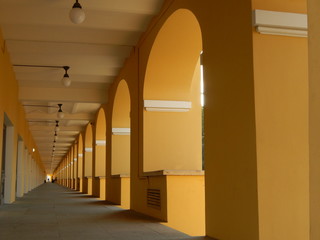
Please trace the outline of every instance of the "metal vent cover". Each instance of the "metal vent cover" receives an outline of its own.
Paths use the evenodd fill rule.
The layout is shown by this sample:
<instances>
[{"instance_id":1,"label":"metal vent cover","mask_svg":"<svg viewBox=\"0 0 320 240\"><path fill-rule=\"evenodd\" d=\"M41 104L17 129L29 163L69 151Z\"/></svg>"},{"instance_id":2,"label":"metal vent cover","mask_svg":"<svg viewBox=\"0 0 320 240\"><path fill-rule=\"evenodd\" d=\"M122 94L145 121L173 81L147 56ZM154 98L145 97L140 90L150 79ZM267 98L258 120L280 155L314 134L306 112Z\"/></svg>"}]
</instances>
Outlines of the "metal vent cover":
<instances>
[{"instance_id":1,"label":"metal vent cover","mask_svg":"<svg viewBox=\"0 0 320 240\"><path fill-rule=\"evenodd\" d=\"M160 189L147 189L147 206L150 207L158 209L161 209L161 196Z\"/></svg>"}]
</instances>

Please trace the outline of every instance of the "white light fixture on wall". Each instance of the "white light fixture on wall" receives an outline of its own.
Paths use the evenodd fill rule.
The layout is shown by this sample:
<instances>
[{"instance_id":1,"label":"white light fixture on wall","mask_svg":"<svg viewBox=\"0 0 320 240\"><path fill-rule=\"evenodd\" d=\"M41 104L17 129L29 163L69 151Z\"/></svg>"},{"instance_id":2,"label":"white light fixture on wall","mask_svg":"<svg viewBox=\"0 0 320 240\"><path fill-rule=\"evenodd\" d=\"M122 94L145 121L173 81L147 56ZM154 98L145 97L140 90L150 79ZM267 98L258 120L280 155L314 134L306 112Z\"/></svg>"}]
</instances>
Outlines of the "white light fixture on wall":
<instances>
[{"instance_id":1,"label":"white light fixture on wall","mask_svg":"<svg viewBox=\"0 0 320 240\"><path fill-rule=\"evenodd\" d=\"M70 67L68 66L63 66L63 67L65 71L65 73L62 79L62 83L65 87L69 87L71 84L71 80L67 72Z\"/></svg>"},{"instance_id":2,"label":"white light fixture on wall","mask_svg":"<svg viewBox=\"0 0 320 240\"><path fill-rule=\"evenodd\" d=\"M69 13L70 20L75 24L77 24L82 23L85 19L85 14L82 8L82 7L78 1L79 0L76 0L76 1L73 6Z\"/></svg>"}]
</instances>

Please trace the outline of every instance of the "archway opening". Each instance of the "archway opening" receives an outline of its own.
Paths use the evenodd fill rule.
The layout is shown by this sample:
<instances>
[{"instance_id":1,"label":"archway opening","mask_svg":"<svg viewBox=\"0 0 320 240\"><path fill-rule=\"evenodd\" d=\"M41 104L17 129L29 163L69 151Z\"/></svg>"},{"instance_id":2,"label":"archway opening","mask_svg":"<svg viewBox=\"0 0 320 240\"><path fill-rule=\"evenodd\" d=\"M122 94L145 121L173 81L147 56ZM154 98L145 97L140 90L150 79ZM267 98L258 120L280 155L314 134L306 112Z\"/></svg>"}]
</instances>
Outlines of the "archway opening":
<instances>
[{"instance_id":1,"label":"archway opening","mask_svg":"<svg viewBox=\"0 0 320 240\"><path fill-rule=\"evenodd\" d=\"M83 138L82 134L80 134L78 140L78 172L79 190L80 192L87 193L87 179L85 178L84 169L84 145Z\"/></svg>"},{"instance_id":2,"label":"archway opening","mask_svg":"<svg viewBox=\"0 0 320 240\"><path fill-rule=\"evenodd\" d=\"M84 176L87 180L87 193L88 195L92 195L93 193L93 178L94 174L93 161L93 138L92 125L93 124L89 123L86 128L84 143L85 148L84 151Z\"/></svg>"},{"instance_id":3,"label":"archway opening","mask_svg":"<svg viewBox=\"0 0 320 240\"><path fill-rule=\"evenodd\" d=\"M95 176L99 182L100 189L99 194L100 199L102 200L106 200L106 118L105 111L102 107L98 112L97 119L96 118L95 140Z\"/></svg>"},{"instance_id":4,"label":"archway opening","mask_svg":"<svg viewBox=\"0 0 320 240\"><path fill-rule=\"evenodd\" d=\"M114 188L115 197L113 201L119 204L124 208L130 208L130 146L131 148L130 139L130 95L128 86L125 80L121 80L118 85L113 105L112 120L111 164L111 170L112 180L115 184L116 188Z\"/></svg>"},{"instance_id":5,"label":"archway opening","mask_svg":"<svg viewBox=\"0 0 320 240\"><path fill-rule=\"evenodd\" d=\"M201 69L202 35L200 26L194 14L186 9L179 9L168 18L158 33L151 50L148 60L144 83L143 96L144 100L143 123L143 175L149 177L147 189L147 211L153 216L168 221L168 225L191 235L204 235L205 231L204 201L204 178L202 150L203 146L203 113L201 101ZM160 198L153 202L154 195Z\"/></svg>"}]
</instances>

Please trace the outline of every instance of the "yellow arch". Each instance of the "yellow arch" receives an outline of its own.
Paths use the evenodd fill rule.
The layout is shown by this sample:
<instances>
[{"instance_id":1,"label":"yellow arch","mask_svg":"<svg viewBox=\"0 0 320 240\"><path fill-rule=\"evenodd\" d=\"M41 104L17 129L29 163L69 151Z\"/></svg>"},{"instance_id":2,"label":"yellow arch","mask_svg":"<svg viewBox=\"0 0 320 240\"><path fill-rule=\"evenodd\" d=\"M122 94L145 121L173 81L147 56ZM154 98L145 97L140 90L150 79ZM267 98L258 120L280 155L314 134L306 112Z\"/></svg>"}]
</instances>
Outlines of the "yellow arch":
<instances>
[{"instance_id":1,"label":"yellow arch","mask_svg":"<svg viewBox=\"0 0 320 240\"><path fill-rule=\"evenodd\" d=\"M202 49L202 36L200 26L196 17L190 10L184 9L179 9L172 14L166 21L158 33L150 53L145 76L143 92L144 100L186 101L191 102L192 106L188 112L150 112L144 109L143 122L143 152L143 172L154 171L167 169L176 170L202 170L202 150L201 133L202 129L201 120L200 89L200 56Z\"/></svg>"},{"instance_id":2,"label":"yellow arch","mask_svg":"<svg viewBox=\"0 0 320 240\"><path fill-rule=\"evenodd\" d=\"M130 129L130 95L128 86L125 80L121 80L118 85L117 90L114 101L112 116L112 154L111 171L112 175L119 174L130 174L130 135L128 132L124 133L120 133L121 131L125 132L126 130Z\"/></svg>"},{"instance_id":3,"label":"yellow arch","mask_svg":"<svg viewBox=\"0 0 320 240\"><path fill-rule=\"evenodd\" d=\"M148 61L144 83L144 99L178 100L185 100L190 99L190 90L194 73L195 67L199 58L202 48L202 35L200 26L195 16L190 10L184 9L179 9L170 16L159 31L151 50Z\"/></svg>"}]
</instances>

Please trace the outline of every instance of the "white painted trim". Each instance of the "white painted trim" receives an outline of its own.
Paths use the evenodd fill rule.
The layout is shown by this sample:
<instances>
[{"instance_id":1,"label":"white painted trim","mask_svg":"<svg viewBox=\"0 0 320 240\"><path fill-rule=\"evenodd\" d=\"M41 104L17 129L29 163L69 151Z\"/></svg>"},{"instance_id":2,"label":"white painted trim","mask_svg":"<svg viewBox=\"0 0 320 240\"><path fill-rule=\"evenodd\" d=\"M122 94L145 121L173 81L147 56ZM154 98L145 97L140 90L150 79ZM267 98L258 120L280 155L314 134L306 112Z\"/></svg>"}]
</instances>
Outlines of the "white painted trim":
<instances>
[{"instance_id":1,"label":"white painted trim","mask_svg":"<svg viewBox=\"0 0 320 240\"><path fill-rule=\"evenodd\" d=\"M96 146L106 146L106 140L96 140Z\"/></svg>"},{"instance_id":2,"label":"white painted trim","mask_svg":"<svg viewBox=\"0 0 320 240\"><path fill-rule=\"evenodd\" d=\"M256 27L256 31L262 34L277 35L287 36L296 37L307 37L307 31L303 30L284 29L275 28L265 27Z\"/></svg>"},{"instance_id":3,"label":"white painted trim","mask_svg":"<svg viewBox=\"0 0 320 240\"><path fill-rule=\"evenodd\" d=\"M91 148L85 148L85 152L92 152L94 150Z\"/></svg>"},{"instance_id":4,"label":"white painted trim","mask_svg":"<svg viewBox=\"0 0 320 240\"><path fill-rule=\"evenodd\" d=\"M192 106L192 103L189 101L176 101L158 100L144 100L144 106L146 111L166 112L186 112L190 110Z\"/></svg>"},{"instance_id":5,"label":"white painted trim","mask_svg":"<svg viewBox=\"0 0 320 240\"><path fill-rule=\"evenodd\" d=\"M112 128L112 134L115 135L130 135L131 129L129 128Z\"/></svg>"},{"instance_id":6,"label":"white painted trim","mask_svg":"<svg viewBox=\"0 0 320 240\"><path fill-rule=\"evenodd\" d=\"M256 29L256 31L262 34L267 34L278 35L298 37L307 37L308 33L308 29L307 16L306 14L292 13L284 12L280 12L261 10L253 10L253 24Z\"/></svg>"}]
</instances>

